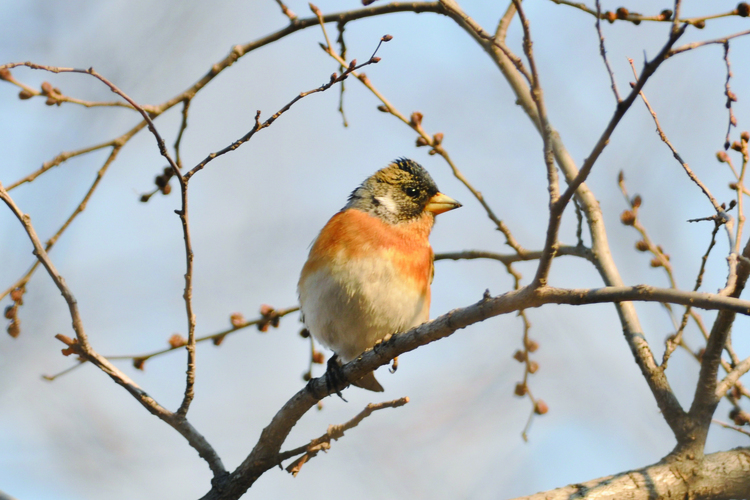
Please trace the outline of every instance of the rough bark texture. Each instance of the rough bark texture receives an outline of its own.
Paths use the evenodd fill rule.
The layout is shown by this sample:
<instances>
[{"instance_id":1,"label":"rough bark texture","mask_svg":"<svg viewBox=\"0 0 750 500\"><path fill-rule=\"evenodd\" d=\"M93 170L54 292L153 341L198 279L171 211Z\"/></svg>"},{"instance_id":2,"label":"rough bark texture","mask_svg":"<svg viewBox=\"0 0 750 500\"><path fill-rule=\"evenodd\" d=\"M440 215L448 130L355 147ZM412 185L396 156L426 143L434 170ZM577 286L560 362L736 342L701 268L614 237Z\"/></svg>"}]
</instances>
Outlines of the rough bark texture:
<instances>
[{"instance_id":1,"label":"rough bark texture","mask_svg":"<svg viewBox=\"0 0 750 500\"><path fill-rule=\"evenodd\" d=\"M738 448L733 450L706 455L702 460L662 462L640 469L600 478L525 497L520 497L514 500L569 500L578 499L597 500L622 499L635 500L672 499L688 499L692 500L707 499L717 500L750 498L750 448Z\"/></svg>"}]
</instances>

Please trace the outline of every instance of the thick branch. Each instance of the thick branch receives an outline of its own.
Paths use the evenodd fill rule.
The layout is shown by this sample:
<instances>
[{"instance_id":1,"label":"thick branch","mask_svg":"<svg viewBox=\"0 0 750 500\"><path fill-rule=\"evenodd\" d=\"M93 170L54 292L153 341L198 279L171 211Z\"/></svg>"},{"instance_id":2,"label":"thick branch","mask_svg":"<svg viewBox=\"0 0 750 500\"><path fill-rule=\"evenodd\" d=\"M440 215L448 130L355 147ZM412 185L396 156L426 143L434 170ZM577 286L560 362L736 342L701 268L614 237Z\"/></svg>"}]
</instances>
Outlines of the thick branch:
<instances>
[{"instance_id":1,"label":"thick branch","mask_svg":"<svg viewBox=\"0 0 750 500\"><path fill-rule=\"evenodd\" d=\"M708 455L694 468L688 471L682 471L678 468L679 464L659 463L640 469L600 478L529 496L516 498L515 500L618 500L622 499L637 500L668 499L701 499L722 500L745 498L750 490L750 448L738 448L731 451L721 452Z\"/></svg>"}]
</instances>

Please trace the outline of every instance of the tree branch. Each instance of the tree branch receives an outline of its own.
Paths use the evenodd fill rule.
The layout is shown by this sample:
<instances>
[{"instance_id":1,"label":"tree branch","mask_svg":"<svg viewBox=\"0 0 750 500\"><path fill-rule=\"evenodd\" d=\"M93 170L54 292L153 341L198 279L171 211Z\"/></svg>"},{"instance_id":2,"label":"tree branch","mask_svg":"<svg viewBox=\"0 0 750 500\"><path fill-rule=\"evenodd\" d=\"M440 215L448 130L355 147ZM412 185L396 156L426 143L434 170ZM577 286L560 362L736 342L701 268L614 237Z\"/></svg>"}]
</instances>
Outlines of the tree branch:
<instances>
[{"instance_id":1,"label":"tree branch","mask_svg":"<svg viewBox=\"0 0 750 500\"><path fill-rule=\"evenodd\" d=\"M645 500L673 498L710 498L714 500L726 500L746 497L750 487L750 448L738 448L731 451L715 453L706 456L692 471L689 480L677 470L672 464L660 462L643 468L576 484L524 497L519 497L513 500L618 500L626 498L630 500Z\"/></svg>"}]
</instances>

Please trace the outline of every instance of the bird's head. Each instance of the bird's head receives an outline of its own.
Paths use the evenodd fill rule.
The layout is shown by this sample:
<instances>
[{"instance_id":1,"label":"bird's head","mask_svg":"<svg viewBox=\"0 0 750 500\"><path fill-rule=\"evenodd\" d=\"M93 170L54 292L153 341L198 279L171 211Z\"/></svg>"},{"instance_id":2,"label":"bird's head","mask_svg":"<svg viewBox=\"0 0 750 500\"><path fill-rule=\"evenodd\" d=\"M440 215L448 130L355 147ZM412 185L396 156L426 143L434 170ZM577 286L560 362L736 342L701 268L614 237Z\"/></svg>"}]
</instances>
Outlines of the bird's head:
<instances>
[{"instance_id":1,"label":"bird's head","mask_svg":"<svg viewBox=\"0 0 750 500\"><path fill-rule=\"evenodd\" d=\"M425 213L436 215L462 206L459 202L439 192L435 182L424 168L413 160L400 158L366 179L357 189L353 191L345 208L352 208L372 214L392 224L409 221L420 217Z\"/></svg>"}]
</instances>

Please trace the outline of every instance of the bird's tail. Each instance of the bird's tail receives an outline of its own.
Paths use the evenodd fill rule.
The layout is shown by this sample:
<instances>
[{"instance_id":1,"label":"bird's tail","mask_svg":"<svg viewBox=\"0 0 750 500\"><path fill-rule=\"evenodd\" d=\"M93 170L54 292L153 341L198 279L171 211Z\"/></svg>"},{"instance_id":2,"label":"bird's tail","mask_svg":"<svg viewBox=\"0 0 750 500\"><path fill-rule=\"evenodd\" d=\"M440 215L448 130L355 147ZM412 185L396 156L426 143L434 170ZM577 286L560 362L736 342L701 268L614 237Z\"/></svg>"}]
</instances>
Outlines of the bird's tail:
<instances>
[{"instance_id":1,"label":"bird's tail","mask_svg":"<svg viewBox=\"0 0 750 500\"><path fill-rule=\"evenodd\" d=\"M352 385L368 390L375 392L384 392L384 389L374 376L374 372L371 371L361 378L353 382L352 381Z\"/></svg>"}]
</instances>

